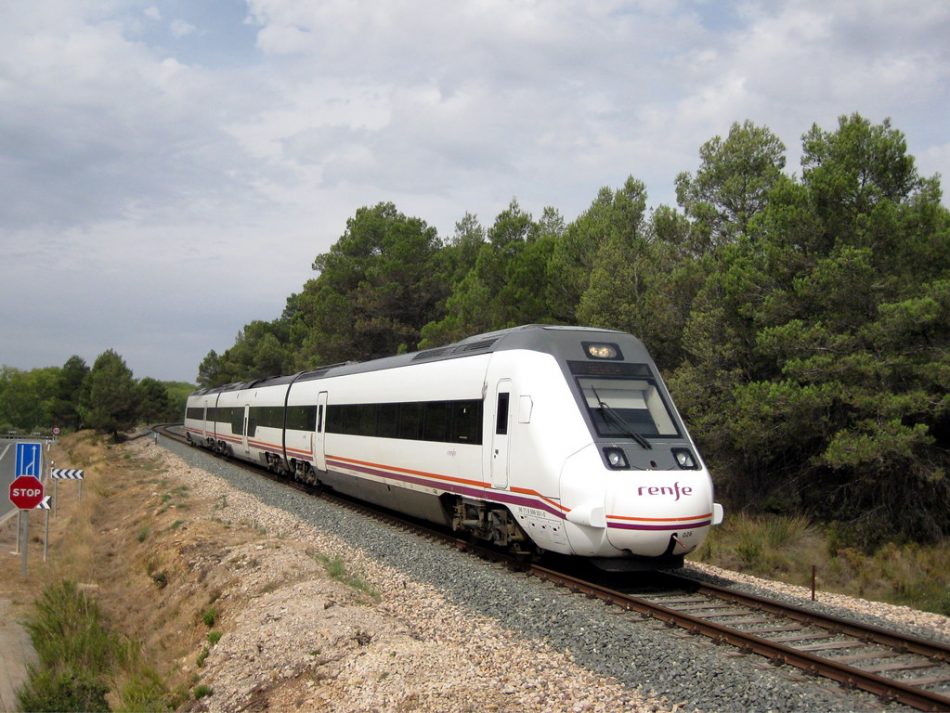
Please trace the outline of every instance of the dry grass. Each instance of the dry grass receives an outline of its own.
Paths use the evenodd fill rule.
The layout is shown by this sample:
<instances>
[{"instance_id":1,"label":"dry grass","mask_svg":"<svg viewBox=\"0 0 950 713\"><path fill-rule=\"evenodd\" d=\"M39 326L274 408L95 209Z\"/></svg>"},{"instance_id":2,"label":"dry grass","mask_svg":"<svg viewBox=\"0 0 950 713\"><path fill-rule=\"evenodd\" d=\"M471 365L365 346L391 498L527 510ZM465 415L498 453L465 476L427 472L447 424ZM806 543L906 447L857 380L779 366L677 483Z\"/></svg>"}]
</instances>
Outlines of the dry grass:
<instances>
[{"instance_id":1,"label":"dry grass","mask_svg":"<svg viewBox=\"0 0 950 713\"><path fill-rule=\"evenodd\" d=\"M911 607L950 616L950 543L938 543L929 546L889 544L872 554L866 554L854 548L840 547L834 530L815 526L802 517L751 515L739 513L726 519L692 558L720 567L798 585L809 586L815 566L819 587L823 590Z\"/></svg>"}]
</instances>

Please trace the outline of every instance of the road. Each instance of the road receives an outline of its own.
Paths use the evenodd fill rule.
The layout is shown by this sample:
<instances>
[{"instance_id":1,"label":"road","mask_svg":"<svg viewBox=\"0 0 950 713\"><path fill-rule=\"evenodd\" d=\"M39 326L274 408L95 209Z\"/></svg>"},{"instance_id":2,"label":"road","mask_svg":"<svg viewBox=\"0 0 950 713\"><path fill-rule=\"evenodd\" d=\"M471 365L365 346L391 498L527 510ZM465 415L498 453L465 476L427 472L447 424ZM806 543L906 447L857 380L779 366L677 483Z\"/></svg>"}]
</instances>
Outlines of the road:
<instances>
[{"instance_id":1,"label":"road","mask_svg":"<svg viewBox=\"0 0 950 713\"><path fill-rule=\"evenodd\" d=\"M14 472L16 463L16 448L14 444L19 440L0 436L0 522L4 521L7 515L16 510L9 499L9 487L15 476ZM47 457L45 441L39 441L35 438L21 439L28 442L41 442L43 446L43 453L44 465Z\"/></svg>"},{"instance_id":2,"label":"road","mask_svg":"<svg viewBox=\"0 0 950 713\"><path fill-rule=\"evenodd\" d=\"M15 448L13 444L17 441L12 439L0 438L0 501L0 520L10 511L14 509L8 497L9 490L9 486L13 478L13 472L15 465Z\"/></svg>"}]
</instances>

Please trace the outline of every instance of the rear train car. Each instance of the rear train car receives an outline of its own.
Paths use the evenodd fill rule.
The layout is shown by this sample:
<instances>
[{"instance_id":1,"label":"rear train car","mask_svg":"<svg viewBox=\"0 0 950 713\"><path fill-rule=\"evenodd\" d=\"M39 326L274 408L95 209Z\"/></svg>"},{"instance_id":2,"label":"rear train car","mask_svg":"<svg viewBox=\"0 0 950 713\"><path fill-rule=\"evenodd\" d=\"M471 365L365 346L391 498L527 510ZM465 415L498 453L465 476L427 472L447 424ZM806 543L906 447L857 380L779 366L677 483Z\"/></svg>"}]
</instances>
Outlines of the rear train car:
<instances>
[{"instance_id":1,"label":"rear train car","mask_svg":"<svg viewBox=\"0 0 950 713\"><path fill-rule=\"evenodd\" d=\"M362 363L337 365L299 374L199 391L189 396L184 427L191 442L257 463L301 481L321 484L347 494L444 525L516 551L549 551L586 558L609 569L643 569L680 566L684 555L698 547L722 517L707 470L642 342L629 334L586 328L531 325L473 337L444 347Z\"/></svg>"}]
</instances>

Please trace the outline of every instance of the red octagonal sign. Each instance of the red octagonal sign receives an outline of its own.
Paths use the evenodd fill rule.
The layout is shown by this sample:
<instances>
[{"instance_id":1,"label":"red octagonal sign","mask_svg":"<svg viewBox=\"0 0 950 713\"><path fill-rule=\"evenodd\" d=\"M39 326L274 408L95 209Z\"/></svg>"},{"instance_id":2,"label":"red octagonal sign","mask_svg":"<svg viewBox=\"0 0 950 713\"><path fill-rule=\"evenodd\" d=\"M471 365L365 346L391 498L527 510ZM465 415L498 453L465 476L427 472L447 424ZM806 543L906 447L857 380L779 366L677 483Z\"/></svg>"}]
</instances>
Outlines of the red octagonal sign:
<instances>
[{"instance_id":1,"label":"red octagonal sign","mask_svg":"<svg viewBox=\"0 0 950 713\"><path fill-rule=\"evenodd\" d=\"M21 510L26 509L33 509L43 500L44 492L44 487L41 481L34 476L20 475L10 483L9 494L9 498L13 505Z\"/></svg>"}]
</instances>

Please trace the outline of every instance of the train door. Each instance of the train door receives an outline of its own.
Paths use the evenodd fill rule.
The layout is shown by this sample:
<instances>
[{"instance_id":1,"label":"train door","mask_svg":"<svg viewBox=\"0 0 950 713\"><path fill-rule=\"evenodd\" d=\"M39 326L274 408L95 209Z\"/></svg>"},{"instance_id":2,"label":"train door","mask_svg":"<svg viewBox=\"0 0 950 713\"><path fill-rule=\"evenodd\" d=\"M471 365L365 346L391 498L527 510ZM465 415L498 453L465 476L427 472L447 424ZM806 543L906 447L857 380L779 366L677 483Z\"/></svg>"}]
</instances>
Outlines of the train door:
<instances>
[{"instance_id":1,"label":"train door","mask_svg":"<svg viewBox=\"0 0 950 713\"><path fill-rule=\"evenodd\" d=\"M244 453L247 457L250 453L249 433L250 419L250 405L244 405L243 410L242 446Z\"/></svg>"},{"instance_id":2,"label":"train door","mask_svg":"<svg viewBox=\"0 0 950 713\"><path fill-rule=\"evenodd\" d=\"M496 388L496 397L494 403L494 426L491 437L491 482L493 488L506 488L508 484L509 450L510 401L511 393L511 379L499 379Z\"/></svg>"},{"instance_id":3,"label":"train door","mask_svg":"<svg viewBox=\"0 0 950 713\"><path fill-rule=\"evenodd\" d=\"M328 392L322 390L318 396L317 402L316 425L314 440L314 466L319 471L326 472L325 443L325 425L328 397Z\"/></svg>"}]
</instances>

